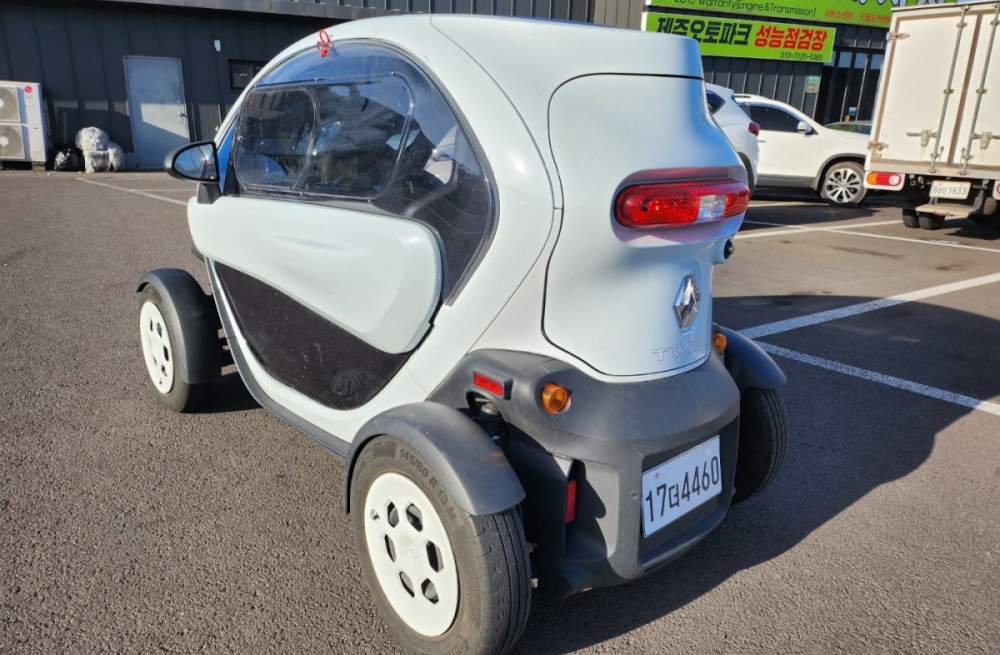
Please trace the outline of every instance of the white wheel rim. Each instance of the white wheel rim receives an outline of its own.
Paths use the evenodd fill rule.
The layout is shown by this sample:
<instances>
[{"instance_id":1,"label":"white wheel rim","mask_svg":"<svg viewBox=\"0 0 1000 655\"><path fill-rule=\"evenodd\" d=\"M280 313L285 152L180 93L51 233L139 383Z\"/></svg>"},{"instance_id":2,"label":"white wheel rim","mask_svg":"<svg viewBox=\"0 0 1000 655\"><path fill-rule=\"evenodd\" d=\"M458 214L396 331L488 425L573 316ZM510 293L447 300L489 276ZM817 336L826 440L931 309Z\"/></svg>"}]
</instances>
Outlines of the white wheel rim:
<instances>
[{"instance_id":1,"label":"white wheel rim","mask_svg":"<svg viewBox=\"0 0 1000 655\"><path fill-rule=\"evenodd\" d=\"M459 585L454 555L447 533L440 518L429 499L413 481L398 473L385 473L374 481L365 499L364 524L368 555L383 593L398 616L414 631L429 638L439 636L450 628L457 613Z\"/></svg>"},{"instance_id":2,"label":"white wheel rim","mask_svg":"<svg viewBox=\"0 0 1000 655\"><path fill-rule=\"evenodd\" d=\"M140 330L143 352L149 375L156 389L163 394L169 393L172 388L174 380L174 355L165 321L161 313L154 303L148 301L143 304L140 314Z\"/></svg>"},{"instance_id":3,"label":"white wheel rim","mask_svg":"<svg viewBox=\"0 0 1000 655\"><path fill-rule=\"evenodd\" d=\"M824 183L824 187L828 196L836 202L842 204L855 202L863 189L862 179L854 169L846 168L835 168L829 172Z\"/></svg>"}]
</instances>

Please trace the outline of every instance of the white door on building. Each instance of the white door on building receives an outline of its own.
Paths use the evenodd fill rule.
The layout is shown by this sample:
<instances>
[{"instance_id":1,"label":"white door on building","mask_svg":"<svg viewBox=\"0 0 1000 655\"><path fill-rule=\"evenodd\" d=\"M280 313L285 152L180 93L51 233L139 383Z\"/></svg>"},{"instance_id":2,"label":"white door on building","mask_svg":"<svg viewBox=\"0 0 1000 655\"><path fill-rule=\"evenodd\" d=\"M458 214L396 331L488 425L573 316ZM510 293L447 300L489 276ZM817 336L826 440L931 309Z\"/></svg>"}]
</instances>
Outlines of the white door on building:
<instances>
[{"instance_id":1,"label":"white door on building","mask_svg":"<svg viewBox=\"0 0 1000 655\"><path fill-rule=\"evenodd\" d=\"M129 108L137 164L138 168L161 168L168 152L189 142L190 136L180 60L172 58L126 56L125 67Z\"/></svg>"}]
</instances>

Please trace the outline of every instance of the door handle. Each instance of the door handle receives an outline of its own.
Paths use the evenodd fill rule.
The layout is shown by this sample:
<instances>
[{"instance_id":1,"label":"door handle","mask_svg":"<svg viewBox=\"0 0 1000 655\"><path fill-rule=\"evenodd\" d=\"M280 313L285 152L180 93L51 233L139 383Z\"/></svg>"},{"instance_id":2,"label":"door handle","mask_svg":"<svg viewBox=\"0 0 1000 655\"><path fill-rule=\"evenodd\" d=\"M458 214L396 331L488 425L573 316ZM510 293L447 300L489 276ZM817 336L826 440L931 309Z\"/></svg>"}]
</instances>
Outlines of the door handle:
<instances>
[{"instance_id":1,"label":"door handle","mask_svg":"<svg viewBox=\"0 0 1000 655\"><path fill-rule=\"evenodd\" d=\"M184 112L178 112L178 116L181 117L186 117L186 113Z\"/></svg>"}]
</instances>

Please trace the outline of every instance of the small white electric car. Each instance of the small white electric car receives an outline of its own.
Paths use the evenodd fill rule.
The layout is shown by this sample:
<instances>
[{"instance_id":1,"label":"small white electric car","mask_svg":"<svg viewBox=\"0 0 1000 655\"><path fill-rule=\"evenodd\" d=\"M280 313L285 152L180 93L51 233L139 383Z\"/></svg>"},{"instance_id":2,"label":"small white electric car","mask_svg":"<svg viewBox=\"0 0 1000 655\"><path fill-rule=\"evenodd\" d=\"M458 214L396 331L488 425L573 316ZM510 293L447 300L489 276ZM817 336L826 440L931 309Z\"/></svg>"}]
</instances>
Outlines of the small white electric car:
<instances>
[{"instance_id":1,"label":"small white electric car","mask_svg":"<svg viewBox=\"0 0 1000 655\"><path fill-rule=\"evenodd\" d=\"M238 101L213 142L194 143L170 154L165 166L173 175L201 183L188 205L189 231L211 279L210 295L184 270L160 269L143 274L138 286L142 348L155 395L171 410L190 411L207 398L222 366L234 362L255 400L344 460L345 508L351 514L357 552L375 602L402 645L414 653L501 654L513 645L526 623L533 587L554 597L635 579L676 558L720 524L732 504L750 497L772 479L786 452L787 423L778 388L786 379L774 362L747 338L712 324L712 269L728 259L748 201L746 170L708 114L698 45L682 37L544 20L412 15L349 22L292 45L265 67Z\"/></svg>"}]
</instances>

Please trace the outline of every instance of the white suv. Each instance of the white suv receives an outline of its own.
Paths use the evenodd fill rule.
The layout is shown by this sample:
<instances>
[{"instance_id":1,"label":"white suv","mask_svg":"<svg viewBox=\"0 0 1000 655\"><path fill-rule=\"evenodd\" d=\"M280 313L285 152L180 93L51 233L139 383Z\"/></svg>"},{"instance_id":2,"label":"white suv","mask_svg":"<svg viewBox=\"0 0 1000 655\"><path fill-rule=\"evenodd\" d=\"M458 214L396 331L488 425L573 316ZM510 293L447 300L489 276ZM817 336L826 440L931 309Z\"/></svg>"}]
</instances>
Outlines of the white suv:
<instances>
[{"instance_id":1,"label":"white suv","mask_svg":"<svg viewBox=\"0 0 1000 655\"><path fill-rule=\"evenodd\" d=\"M753 121L760 125L759 139L760 157L757 187L809 188L817 192L829 204L836 207L852 207L862 202L867 192L863 184L865 156L867 152L868 136L826 128L796 109L784 103L755 95L737 94L736 99Z\"/></svg>"},{"instance_id":2,"label":"white suv","mask_svg":"<svg viewBox=\"0 0 1000 655\"><path fill-rule=\"evenodd\" d=\"M748 173L748 186L752 194L756 185L759 161L758 135L760 128L738 104L733 90L716 84L706 83L706 97L710 112L716 123L724 133L739 156Z\"/></svg>"}]
</instances>

